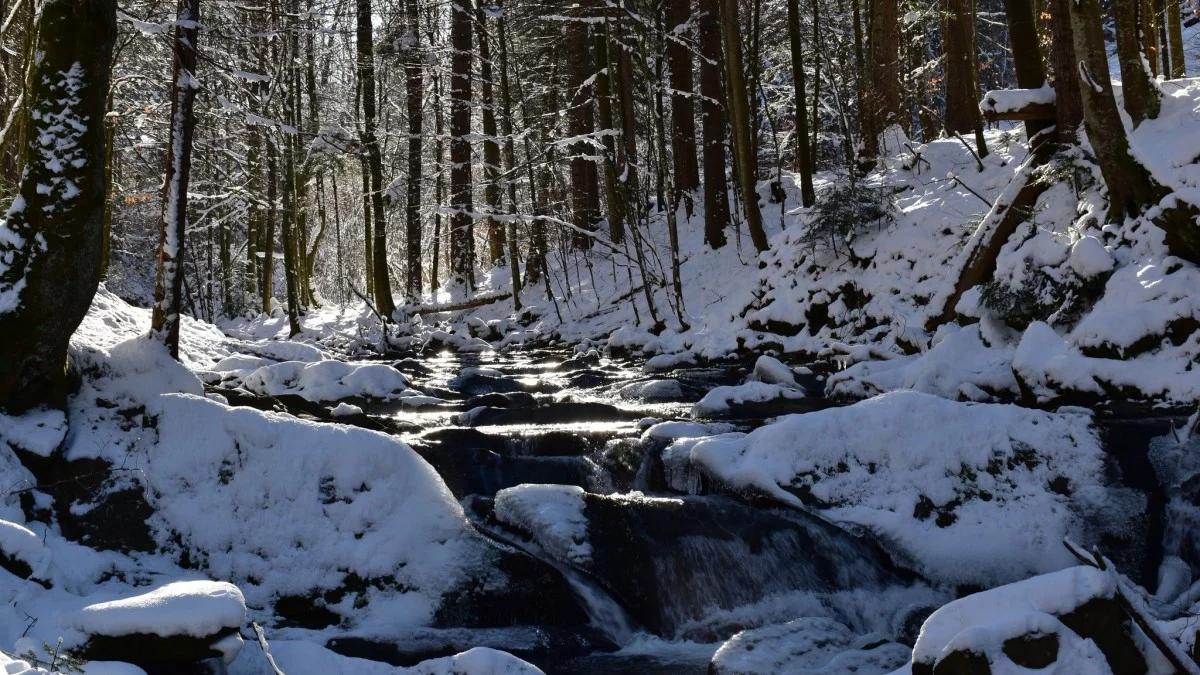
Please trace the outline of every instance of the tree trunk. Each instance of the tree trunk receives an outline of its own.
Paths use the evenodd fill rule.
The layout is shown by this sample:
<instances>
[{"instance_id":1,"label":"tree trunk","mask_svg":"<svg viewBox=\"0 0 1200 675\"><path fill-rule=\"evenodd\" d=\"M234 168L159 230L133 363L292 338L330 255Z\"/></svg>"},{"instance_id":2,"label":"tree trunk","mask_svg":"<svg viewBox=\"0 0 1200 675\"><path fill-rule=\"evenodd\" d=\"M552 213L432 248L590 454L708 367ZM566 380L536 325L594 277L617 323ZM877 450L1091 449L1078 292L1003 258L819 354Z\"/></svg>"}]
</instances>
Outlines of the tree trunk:
<instances>
[{"instance_id":1,"label":"tree trunk","mask_svg":"<svg viewBox=\"0 0 1200 675\"><path fill-rule=\"evenodd\" d=\"M719 24L719 5L717 0L700 0L699 41L701 52L700 77L704 175L705 241L714 250L726 245L725 229L729 222L730 212L726 179L725 135L728 123L723 103L726 99L722 84L724 61L721 46Z\"/></svg>"},{"instance_id":2,"label":"tree trunk","mask_svg":"<svg viewBox=\"0 0 1200 675\"><path fill-rule=\"evenodd\" d=\"M263 304L262 311L269 316L272 310L271 303L273 299L274 287L275 239L276 232L278 188L277 153L274 141L268 137L265 141L267 152L267 200L268 204L265 240L260 242L264 251L263 264L263 291L262 298Z\"/></svg>"},{"instance_id":3,"label":"tree trunk","mask_svg":"<svg viewBox=\"0 0 1200 675\"><path fill-rule=\"evenodd\" d=\"M366 151L370 177L371 211L373 222L373 247L372 266L375 295L374 299L377 311L387 321L391 321L395 310L395 304L391 294L390 277L387 260L386 230L383 208L382 159L376 133L376 100L372 26L372 0L357 0L357 28L356 41L358 78L361 83L361 99L364 125L363 144Z\"/></svg>"},{"instance_id":4,"label":"tree trunk","mask_svg":"<svg viewBox=\"0 0 1200 675\"><path fill-rule=\"evenodd\" d=\"M1179 2L1175 0L1166 0L1166 19L1167 41L1170 53L1170 79L1176 79L1186 77L1186 68Z\"/></svg>"},{"instance_id":5,"label":"tree trunk","mask_svg":"<svg viewBox=\"0 0 1200 675\"><path fill-rule=\"evenodd\" d=\"M807 109L799 5L799 0L787 0L787 8L794 87L795 127L795 168L800 172L802 201L804 207L812 206L815 200L808 132Z\"/></svg>"},{"instance_id":6,"label":"tree trunk","mask_svg":"<svg viewBox=\"0 0 1200 675\"><path fill-rule=\"evenodd\" d=\"M614 80L621 86L619 75L614 78L610 55L611 46L610 35L612 20L605 7L603 13L604 21L601 28L595 31L595 50L598 120L604 148L604 183L608 209L609 238L612 243L617 244L623 241L626 221L628 214L628 195L618 173L617 141L614 136L620 133L614 118L612 84Z\"/></svg>"},{"instance_id":7,"label":"tree trunk","mask_svg":"<svg viewBox=\"0 0 1200 675\"><path fill-rule=\"evenodd\" d=\"M1009 31L1009 36L1018 87L1026 89L1037 89L1043 86L1046 82L1034 5L1032 0L1004 0ZM1025 121L1026 137L1030 140L1039 132L1054 125L1048 121Z\"/></svg>"},{"instance_id":8,"label":"tree trunk","mask_svg":"<svg viewBox=\"0 0 1200 675\"><path fill-rule=\"evenodd\" d=\"M942 39L944 47L945 92L946 110L944 118L945 131L950 135L974 132L974 114L971 109L978 106L978 93L972 86L972 80L970 51L972 42L970 35L973 30L974 17L970 13L970 0L943 0L943 20Z\"/></svg>"},{"instance_id":9,"label":"tree trunk","mask_svg":"<svg viewBox=\"0 0 1200 675\"><path fill-rule=\"evenodd\" d=\"M741 40L736 0L721 0L721 22L722 42L725 58L725 73L732 116L731 120L735 166L742 195L748 231L756 250L760 252L767 250L768 244L762 221L757 194L756 158L752 151L748 99L741 53Z\"/></svg>"},{"instance_id":10,"label":"tree trunk","mask_svg":"<svg viewBox=\"0 0 1200 675\"><path fill-rule=\"evenodd\" d=\"M0 346L0 407L14 414L40 404L64 406L67 392L67 355L69 339L85 315L99 282L104 209L105 114L110 75L108 66L116 37L115 0L47 0L42 10L39 58L33 63L24 121L30 128L23 150L25 171L18 194L0 225ZM53 151L41 143L47 137L62 151Z\"/></svg>"},{"instance_id":11,"label":"tree trunk","mask_svg":"<svg viewBox=\"0 0 1200 675\"><path fill-rule=\"evenodd\" d=\"M869 35L866 89L868 93L861 113L870 117L869 129L864 129L860 170L874 167L880 154L879 137L891 125L899 122L901 101L899 63L899 21L897 0L872 0L870 7Z\"/></svg>"},{"instance_id":12,"label":"tree trunk","mask_svg":"<svg viewBox=\"0 0 1200 675\"><path fill-rule=\"evenodd\" d=\"M666 53L671 91L672 138L673 168L675 188L680 192L691 192L699 188L699 173L697 163L695 116L693 101L693 68L691 44L686 26L691 17L691 0L667 0L665 9L667 37Z\"/></svg>"},{"instance_id":13,"label":"tree trunk","mask_svg":"<svg viewBox=\"0 0 1200 675\"><path fill-rule=\"evenodd\" d=\"M571 93L567 109L567 131L569 136L578 139L594 133L593 94L593 80L594 70L590 52L589 27L582 7L575 7L567 23L566 52L568 81L567 91ZM592 157L598 153L588 140L573 142L567 149L571 176L571 202L572 224L577 228L572 235L573 244L581 250L592 247L592 238L583 233L594 231L599 220L599 181L597 167Z\"/></svg>"},{"instance_id":14,"label":"tree trunk","mask_svg":"<svg viewBox=\"0 0 1200 675\"><path fill-rule=\"evenodd\" d=\"M199 0L181 0L175 32L171 125L168 145L169 153L164 185L162 213L151 334L166 345L172 357L178 358L179 329L182 311L183 260L187 222L187 197L194 126L194 100L199 84L196 77Z\"/></svg>"},{"instance_id":15,"label":"tree trunk","mask_svg":"<svg viewBox=\"0 0 1200 675\"><path fill-rule=\"evenodd\" d=\"M418 5L417 0L406 0L405 4L407 27L407 53L405 61L408 128L408 173L406 201L406 235L407 273L406 294L408 302L418 302L423 289L422 228L420 217L422 172L423 136L423 63L420 48L420 31Z\"/></svg>"},{"instance_id":16,"label":"tree trunk","mask_svg":"<svg viewBox=\"0 0 1200 675\"><path fill-rule=\"evenodd\" d=\"M505 169L508 173L508 214L515 217L518 211L516 185L515 177L510 174L517 169L512 111L512 101L508 70L508 40L506 30L506 19L503 13L502 5L497 1L497 7L502 9L497 24L499 47L499 61L501 96L501 122L504 138ZM512 292L515 311L522 310L521 295L522 285L515 218L510 218L508 222L506 240L512 280Z\"/></svg>"},{"instance_id":17,"label":"tree trunk","mask_svg":"<svg viewBox=\"0 0 1200 675\"><path fill-rule=\"evenodd\" d=\"M1083 119L1082 101L1080 90L1078 62L1076 57L1069 5L1073 0L1051 0L1051 20L1055 101L1055 117L1056 133L1060 144L1073 145L1078 142L1078 129Z\"/></svg>"},{"instance_id":18,"label":"tree trunk","mask_svg":"<svg viewBox=\"0 0 1200 675\"><path fill-rule=\"evenodd\" d=\"M1137 3L1136 7L1138 30L1143 52L1146 58L1146 63L1149 67L1151 77L1156 78L1159 73L1159 61L1158 24L1156 12L1156 0L1133 0Z\"/></svg>"},{"instance_id":19,"label":"tree trunk","mask_svg":"<svg viewBox=\"0 0 1200 675\"><path fill-rule=\"evenodd\" d=\"M450 34L452 53L452 66L450 90L450 152L451 170L450 203L452 209L450 241L451 257L451 271L458 284L463 284L468 291L475 291L473 243L471 153L469 137L470 132L472 92L470 75L471 71L472 52L470 0L452 0Z\"/></svg>"},{"instance_id":20,"label":"tree trunk","mask_svg":"<svg viewBox=\"0 0 1200 675\"><path fill-rule=\"evenodd\" d=\"M1109 194L1109 218L1114 222L1123 222L1125 218L1139 215L1147 205L1158 201L1160 190L1146 169L1130 155L1127 136L1117 106L1108 69L1099 0L1067 0L1069 4L1076 56L1081 74L1080 92L1082 97L1085 127ZM1128 13L1130 0L1118 0L1117 6L1126 5L1119 13ZM1129 83L1127 79L1125 91L1128 108ZM1137 30L1133 25L1125 25L1123 31ZM1139 64L1137 71L1144 75L1145 71ZM1127 16L1118 20L1128 20ZM1131 33L1118 33L1127 36Z\"/></svg>"},{"instance_id":21,"label":"tree trunk","mask_svg":"<svg viewBox=\"0 0 1200 675\"><path fill-rule=\"evenodd\" d=\"M1156 118L1159 110L1159 92L1152 82L1144 60L1148 56L1141 50L1139 38L1138 0L1117 0L1113 3L1114 21L1116 30L1118 59L1120 67L1125 111L1130 115L1135 129L1143 120ZM1091 70L1098 86L1107 89L1107 71ZM1075 26L1077 41L1079 27ZM1087 107L1087 94L1085 90L1084 96Z\"/></svg>"},{"instance_id":22,"label":"tree trunk","mask_svg":"<svg viewBox=\"0 0 1200 675\"><path fill-rule=\"evenodd\" d=\"M493 265L502 263L505 255L505 238L504 224L494 216L502 212L502 190L500 184L500 147L497 137L498 131L495 113L493 72L489 40L485 25L486 17L482 6L476 5L476 26L479 51L481 120L484 139L484 196L487 207L487 216L485 223L488 240L488 263Z\"/></svg>"}]
</instances>

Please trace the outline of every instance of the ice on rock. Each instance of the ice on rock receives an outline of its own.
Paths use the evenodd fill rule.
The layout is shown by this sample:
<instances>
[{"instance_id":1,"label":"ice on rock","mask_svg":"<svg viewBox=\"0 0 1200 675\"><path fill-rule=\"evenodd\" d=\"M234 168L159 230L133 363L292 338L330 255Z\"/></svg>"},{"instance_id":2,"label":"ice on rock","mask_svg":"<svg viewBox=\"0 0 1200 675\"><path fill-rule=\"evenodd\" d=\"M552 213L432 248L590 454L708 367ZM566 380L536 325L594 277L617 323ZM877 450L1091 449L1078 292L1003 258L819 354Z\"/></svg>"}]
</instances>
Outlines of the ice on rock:
<instances>
[{"instance_id":1,"label":"ice on rock","mask_svg":"<svg viewBox=\"0 0 1200 675\"><path fill-rule=\"evenodd\" d=\"M592 548L588 540L588 522L585 515L584 490L578 486L526 484L501 490L495 496L495 513L498 520L528 533L555 559L586 567L591 563Z\"/></svg>"},{"instance_id":2,"label":"ice on rock","mask_svg":"<svg viewBox=\"0 0 1200 675\"><path fill-rule=\"evenodd\" d=\"M194 580L167 583L147 592L132 596L93 603L59 618L64 627L76 629L88 635L121 636L136 634L150 634L162 637L185 636L201 638L214 635L225 629L241 627L246 617L246 603L240 590L232 584L218 581Z\"/></svg>"}]
</instances>

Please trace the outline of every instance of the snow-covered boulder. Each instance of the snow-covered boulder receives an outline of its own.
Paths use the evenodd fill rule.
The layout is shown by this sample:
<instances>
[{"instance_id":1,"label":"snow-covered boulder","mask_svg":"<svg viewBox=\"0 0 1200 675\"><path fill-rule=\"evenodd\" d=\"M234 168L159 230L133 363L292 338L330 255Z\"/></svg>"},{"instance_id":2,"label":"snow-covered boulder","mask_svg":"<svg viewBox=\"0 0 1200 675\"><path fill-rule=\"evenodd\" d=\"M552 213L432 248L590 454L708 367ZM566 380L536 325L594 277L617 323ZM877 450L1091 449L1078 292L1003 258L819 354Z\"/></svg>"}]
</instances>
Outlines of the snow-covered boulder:
<instances>
[{"instance_id":1,"label":"snow-covered boulder","mask_svg":"<svg viewBox=\"0 0 1200 675\"><path fill-rule=\"evenodd\" d=\"M314 402L329 402L352 397L380 399L390 399L396 397L408 388L408 380L403 374L386 364L351 364L334 360L310 362L290 361L258 368L245 378L244 386L251 391L263 395L274 396L293 394Z\"/></svg>"},{"instance_id":2,"label":"snow-covered boulder","mask_svg":"<svg viewBox=\"0 0 1200 675\"><path fill-rule=\"evenodd\" d=\"M1084 526L1078 511L1101 507L1108 499L1103 486L1103 452L1089 414L1082 412L1051 413L1008 405L959 403L921 393L900 390L846 407L790 416L747 434L736 433L676 440L662 454L668 480L676 490L692 490L712 484L759 491L789 504L818 506L827 517L868 527L883 535L931 579L952 583L998 584L1064 567L1074 561L1058 542Z\"/></svg>"},{"instance_id":3,"label":"snow-covered boulder","mask_svg":"<svg viewBox=\"0 0 1200 675\"><path fill-rule=\"evenodd\" d=\"M822 617L806 617L782 624L739 632L723 644L712 657L709 671L710 675L774 675L784 673L795 673L807 675L841 675L847 673L859 675L884 675L909 662L910 648L888 641L878 634L859 636L837 621Z\"/></svg>"},{"instance_id":4,"label":"snow-covered boulder","mask_svg":"<svg viewBox=\"0 0 1200 675\"><path fill-rule=\"evenodd\" d=\"M463 512L433 468L407 447L385 434L339 426L308 423L287 416L229 407L195 396L162 396L147 409L157 426L157 439L145 471L155 515L152 522L165 541L175 534L192 559L202 559L211 575L236 581L254 606L268 606L281 596L309 594L339 588L347 574L355 574L369 585L364 597L389 602L399 624L424 624L431 620L442 595L464 580L468 566L480 557Z\"/></svg>"},{"instance_id":5,"label":"snow-covered boulder","mask_svg":"<svg viewBox=\"0 0 1200 675\"><path fill-rule=\"evenodd\" d=\"M777 359L763 354L756 360L753 371L753 378L764 383L799 388L793 372L785 365Z\"/></svg>"},{"instance_id":6,"label":"snow-covered boulder","mask_svg":"<svg viewBox=\"0 0 1200 675\"><path fill-rule=\"evenodd\" d=\"M244 598L238 588L230 583L204 580L167 582L147 591L100 599L87 598L93 602L59 617L59 623L73 643L80 643L79 653L89 660L122 661L148 666L152 664L197 662L212 658L221 658L227 663L234 659L241 647L240 628L245 623L247 610Z\"/></svg>"},{"instance_id":7,"label":"snow-covered boulder","mask_svg":"<svg viewBox=\"0 0 1200 675\"><path fill-rule=\"evenodd\" d=\"M1073 567L971 595L950 603L935 611L926 621L913 650L911 675L980 675L1037 671L1049 675L1103 675L1147 672L1147 656L1138 647L1147 641L1133 637L1135 629L1116 599L1119 592L1113 574L1090 567Z\"/></svg>"},{"instance_id":8,"label":"snow-covered boulder","mask_svg":"<svg viewBox=\"0 0 1200 675\"><path fill-rule=\"evenodd\" d=\"M804 399L806 396L805 392L792 386L751 381L740 385L715 387L693 406L692 415L695 418L721 417L730 414L739 407L754 404L764 405ZM779 414L787 411L780 409Z\"/></svg>"},{"instance_id":9,"label":"snow-covered boulder","mask_svg":"<svg viewBox=\"0 0 1200 675\"><path fill-rule=\"evenodd\" d=\"M343 656L312 642L288 640L271 642L271 652L281 670L290 675L540 675L542 671L530 664L507 653L484 647L479 647L451 656L427 660L407 668L398 668L376 661Z\"/></svg>"},{"instance_id":10,"label":"snow-covered boulder","mask_svg":"<svg viewBox=\"0 0 1200 675\"><path fill-rule=\"evenodd\" d=\"M562 485L537 485L527 484L498 491L495 498L495 515L499 521L529 533L554 558L585 567L590 564L592 548L587 539L588 521L584 514L584 491L581 487Z\"/></svg>"}]
</instances>

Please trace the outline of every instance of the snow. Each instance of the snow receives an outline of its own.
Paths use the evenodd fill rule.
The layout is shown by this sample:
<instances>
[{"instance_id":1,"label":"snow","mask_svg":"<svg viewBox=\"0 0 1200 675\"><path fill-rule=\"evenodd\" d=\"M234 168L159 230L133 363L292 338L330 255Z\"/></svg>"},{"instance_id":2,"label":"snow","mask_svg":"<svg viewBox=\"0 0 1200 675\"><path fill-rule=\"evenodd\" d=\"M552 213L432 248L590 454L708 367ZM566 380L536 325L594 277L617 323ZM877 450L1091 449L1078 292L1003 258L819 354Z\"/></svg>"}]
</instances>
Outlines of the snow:
<instances>
[{"instance_id":1,"label":"snow","mask_svg":"<svg viewBox=\"0 0 1200 675\"><path fill-rule=\"evenodd\" d=\"M61 620L64 625L91 635L120 636L135 634L150 634L166 637L185 635L200 638L214 635L228 628L240 628L246 617L246 604L241 592L231 583L211 581L180 581L165 584L154 589L137 595L87 605L77 612L64 616Z\"/></svg>"},{"instance_id":2,"label":"snow","mask_svg":"<svg viewBox=\"0 0 1200 675\"><path fill-rule=\"evenodd\" d=\"M315 402L334 401L351 397L366 397L382 399L392 399L408 388L408 380L402 373L385 364L350 364L335 360L325 360L310 363L291 361L260 367L245 378L244 385L248 390L262 395L273 396L293 394Z\"/></svg>"},{"instance_id":3,"label":"snow","mask_svg":"<svg viewBox=\"0 0 1200 675\"><path fill-rule=\"evenodd\" d=\"M717 675L784 673L800 675L839 675L845 673L855 673L859 675L884 675L909 660L910 650L902 645L886 642L879 646L872 646L884 640L880 634L856 636L845 626L831 619L818 617L806 617L778 625L739 632L723 644L713 656L710 672Z\"/></svg>"},{"instance_id":4,"label":"snow","mask_svg":"<svg viewBox=\"0 0 1200 675\"><path fill-rule=\"evenodd\" d=\"M716 387L712 389L698 402L694 406L692 412L693 417L698 418L718 416L729 412L731 406L748 403L765 402L783 399L800 399L806 397L805 393L793 386L750 381L740 385Z\"/></svg>"},{"instance_id":5,"label":"snow","mask_svg":"<svg viewBox=\"0 0 1200 675\"><path fill-rule=\"evenodd\" d=\"M395 579L367 595L390 605L390 620L399 625L421 625L430 621L443 593L453 589L478 554L468 539L472 531L460 507L433 468L403 444L383 434L350 427L316 424L245 408L229 408L197 396L164 395L146 407L157 426L157 437L145 473L156 515L151 523L164 534L177 532L184 546L205 558L209 574L238 583L252 607L268 606L274 597L336 588L351 571L364 579Z\"/></svg>"},{"instance_id":6,"label":"snow","mask_svg":"<svg viewBox=\"0 0 1200 675\"><path fill-rule=\"evenodd\" d=\"M986 92L979 106L980 110L985 113L1012 113L1033 104L1054 105L1056 98L1054 88L1048 83L1037 89L1017 89L995 90Z\"/></svg>"},{"instance_id":7,"label":"snow","mask_svg":"<svg viewBox=\"0 0 1200 675\"><path fill-rule=\"evenodd\" d=\"M753 376L760 382L783 386L798 387L794 373L780 361L772 357L763 355L756 360L753 371Z\"/></svg>"},{"instance_id":8,"label":"snow","mask_svg":"<svg viewBox=\"0 0 1200 675\"><path fill-rule=\"evenodd\" d=\"M374 661L342 656L311 642L295 641L273 641L271 645L271 651L282 671L291 675L534 675L543 672L535 667L509 654L484 647L477 647L465 652L451 656L428 660L407 668L398 668Z\"/></svg>"},{"instance_id":9,"label":"snow","mask_svg":"<svg viewBox=\"0 0 1200 675\"><path fill-rule=\"evenodd\" d=\"M16 417L0 414L0 444L8 444L11 448L24 450L42 456L48 456L61 445L67 432L66 417L62 411L50 409L39 409Z\"/></svg>"},{"instance_id":10,"label":"snow","mask_svg":"<svg viewBox=\"0 0 1200 675\"><path fill-rule=\"evenodd\" d=\"M574 486L526 484L501 490L495 496L495 515L498 520L528 533L555 559L585 567L590 566L592 550L587 534L588 521L585 515L584 489Z\"/></svg>"},{"instance_id":11,"label":"snow","mask_svg":"<svg viewBox=\"0 0 1200 675\"><path fill-rule=\"evenodd\" d=\"M662 453L669 483L676 489L690 489L696 471L704 472L731 486L757 489L785 503L803 506L795 491L805 490L819 502L825 517L869 527L887 538L932 579L949 583L997 584L1063 567L1073 560L1060 544L1062 537L1082 527L1065 497L1051 490L1049 482L1062 475L1076 494L1097 488L1103 481L1103 452L1088 414L1077 412L1050 413L1007 405L959 403L917 392L897 391L846 407L788 416L748 434L735 433L677 440ZM936 522L942 510L952 515L952 522ZM916 513L924 502L931 508L923 519Z\"/></svg>"},{"instance_id":12,"label":"snow","mask_svg":"<svg viewBox=\"0 0 1200 675\"><path fill-rule=\"evenodd\" d=\"M363 409L357 406L345 402L341 402L330 411L333 417L342 417L359 415L363 414Z\"/></svg>"}]
</instances>

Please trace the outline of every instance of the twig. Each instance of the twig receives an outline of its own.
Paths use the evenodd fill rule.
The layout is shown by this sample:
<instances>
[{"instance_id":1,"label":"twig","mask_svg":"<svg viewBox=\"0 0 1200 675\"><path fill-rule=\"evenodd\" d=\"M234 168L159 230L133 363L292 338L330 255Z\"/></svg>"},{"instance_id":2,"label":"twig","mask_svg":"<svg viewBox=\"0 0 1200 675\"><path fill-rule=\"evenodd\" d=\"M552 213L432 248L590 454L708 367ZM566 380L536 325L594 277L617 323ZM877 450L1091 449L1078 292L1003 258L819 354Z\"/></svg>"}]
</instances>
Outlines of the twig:
<instances>
[{"instance_id":1,"label":"twig","mask_svg":"<svg viewBox=\"0 0 1200 675\"><path fill-rule=\"evenodd\" d=\"M276 675L286 675L278 666L270 652L265 637L264 632L260 625L255 622L251 622L251 626L256 636L261 649L269 664Z\"/></svg>"},{"instance_id":2,"label":"twig","mask_svg":"<svg viewBox=\"0 0 1200 675\"><path fill-rule=\"evenodd\" d=\"M959 176L955 174L950 174L950 179L965 189L970 193L975 196L988 206L990 210L995 205L973 189L971 187L961 180Z\"/></svg>"},{"instance_id":3,"label":"twig","mask_svg":"<svg viewBox=\"0 0 1200 675\"><path fill-rule=\"evenodd\" d=\"M1117 601L1142 631L1179 672L1188 675L1200 675L1200 667L1182 650L1181 646L1162 633L1149 617L1134 603L1134 596L1118 574L1111 561L1101 555L1097 547L1093 547L1093 551L1089 554L1067 537L1063 541L1065 547L1084 564L1109 573L1113 579L1117 592Z\"/></svg>"},{"instance_id":4,"label":"twig","mask_svg":"<svg viewBox=\"0 0 1200 675\"><path fill-rule=\"evenodd\" d=\"M954 135L964 146L969 151L976 161L979 173L984 171L984 166L981 159L974 148L956 131Z\"/></svg>"}]
</instances>

